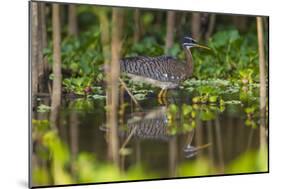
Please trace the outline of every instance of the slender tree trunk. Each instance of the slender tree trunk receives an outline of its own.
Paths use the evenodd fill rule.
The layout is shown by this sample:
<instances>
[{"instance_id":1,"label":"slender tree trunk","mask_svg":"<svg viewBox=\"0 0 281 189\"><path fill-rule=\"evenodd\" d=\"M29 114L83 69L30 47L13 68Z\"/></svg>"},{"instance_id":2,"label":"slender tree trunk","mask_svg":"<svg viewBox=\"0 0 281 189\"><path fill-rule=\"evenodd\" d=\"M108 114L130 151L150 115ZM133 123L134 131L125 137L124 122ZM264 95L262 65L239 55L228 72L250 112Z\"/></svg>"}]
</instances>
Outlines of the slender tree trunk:
<instances>
[{"instance_id":1,"label":"slender tree trunk","mask_svg":"<svg viewBox=\"0 0 281 189\"><path fill-rule=\"evenodd\" d=\"M209 143L214 146L213 128L213 124L211 120L207 121L207 138ZM209 147L208 150L208 158L210 161L210 166L213 166L214 162L214 151L213 147Z\"/></svg>"},{"instance_id":2,"label":"slender tree trunk","mask_svg":"<svg viewBox=\"0 0 281 189\"><path fill-rule=\"evenodd\" d=\"M231 17L233 18L234 25L237 27L240 32L245 32L248 28L248 24L247 26L248 20L248 18L244 16L235 16Z\"/></svg>"},{"instance_id":3,"label":"slender tree trunk","mask_svg":"<svg viewBox=\"0 0 281 189\"><path fill-rule=\"evenodd\" d=\"M266 90L267 92L266 85L266 71L264 48L264 42L263 23L262 17L257 17L257 27L258 39L259 57L259 61L260 81L260 127L260 141L261 153L266 147L266 101Z\"/></svg>"},{"instance_id":4,"label":"slender tree trunk","mask_svg":"<svg viewBox=\"0 0 281 189\"><path fill-rule=\"evenodd\" d=\"M42 21L42 17L43 19L44 15L42 15L42 4L44 3L37 3L38 9L38 30L37 28L38 34L37 38L38 50L38 82L39 92L43 92L44 90L44 69L43 52L43 38Z\"/></svg>"},{"instance_id":5,"label":"slender tree trunk","mask_svg":"<svg viewBox=\"0 0 281 189\"><path fill-rule=\"evenodd\" d=\"M107 13L106 10L97 10L97 14L99 19L100 28L101 32L101 37L102 47L104 59L104 64L106 69L105 70L109 72L110 72L110 58L111 54L110 49L110 41L109 26L109 22L107 17ZM108 76L109 74L105 75Z\"/></svg>"},{"instance_id":6,"label":"slender tree trunk","mask_svg":"<svg viewBox=\"0 0 281 189\"><path fill-rule=\"evenodd\" d=\"M72 4L71 3L68 7L68 34L71 36L75 36L75 38L78 34L77 21L76 5Z\"/></svg>"},{"instance_id":7,"label":"slender tree trunk","mask_svg":"<svg viewBox=\"0 0 281 189\"><path fill-rule=\"evenodd\" d=\"M70 139L71 157L71 168L72 176L75 178L77 178L77 172L76 168L75 163L74 163L77 157L79 146L79 139L78 141L79 133L79 121L77 113L78 112L72 111L70 115Z\"/></svg>"},{"instance_id":8,"label":"slender tree trunk","mask_svg":"<svg viewBox=\"0 0 281 189\"><path fill-rule=\"evenodd\" d=\"M41 89L40 90L41 92L45 92L47 91L48 83L48 78L49 66L47 56L44 57L43 52L44 49L47 48L48 44L47 43L47 37L46 20L45 3L41 3L43 2L39 3L40 17L41 36L41 40L40 38L41 44L41 49L40 47L42 54L42 62L40 70L41 74L39 73L39 77L41 85ZM49 93L51 92L50 90ZM40 76L41 75L41 78Z\"/></svg>"},{"instance_id":9,"label":"slender tree trunk","mask_svg":"<svg viewBox=\"0 0 281 189\"><path fill-rule=\"evenodd\" d=\"M140 38L140 11L139 9L135 9L134 12L134 43L138 43L138 42Z\"/></svg>"},{"instance_id":10,"label":"slender tree trunk","mask_svg":"<svg viewBox=\"0 0 281 189\"><path fill-rule=\"evenodd\" d=\"M116 165L119 165L119 150L118 131L117 118L118 110L117 112L118 105L119 87L118 85L120 68L119 61L120 57L120 53L122 44L121 40L123 24L123 16L122 12L123 11L118 8L113 8L112 17L112 35L111 58L111 68L110 73L111 77L108 83L108 87L109 87L111 91L111 96L110 94L111 99L110 102L111 102L109 110L110 110L109 120L110 132L109 136L110 134L109 140L111 152L110 153L111 158Z\"/></svg>"},{"instance_id":11,"label":"slender tree trunk","mask_svg":"<svg viewBox=\"0 0 281 189\"><path fill-rule=\"evenodd\" d=\"M110 116L110 112L108 109L110 107L111 101L111 91L109 87L111 69L110 64L111 55L110 46L110 41L109 26L109 22L106 9L94 9L99 19L99 23L101 32L101 39L103 54L104 59L104 63L105 79L107 83L106 92L106 107L107 109L106 113L106 117L108 120ZM106 126L108 129L109 127L110 129L109 122L107 119ZM106 134L106 137L109 138L109 132L107 130ZM110 151L112 150L109 150L109 158L111 158Z\"/></svg>"},{"instance_id":12,"label":"slender tree trunk","mask_svg":"<svg viewBox=\"0 0 281 189\"><path fill-rule=\"evenodd\" d=\"M201 36L200 25L201 27L200 13L192 13L192 36L195 40L199 40Z\"/></svg>"},{"instance_id":13,"label":"slender tree trunk","mask_svg":"<svg viewBox=\"0 0 281 189\"><path fill-rule=\"evenodd\" d=\"M199 147L203 145L203 127L202 122L199 117L200 116L196 116L196 121L195 136L195 141L196 147ZM202 154L200 153L197 155L199 159L202 158Z\"/></svg>"},{"instance_id":14,"label":"slender tree trunk","mask_svg":"<svg viewBox=\"0 0 281 189\"><path fill-rule=\"evenodd\" d=\"M177 175L177 138L178 137L174 136L169 140L169 171L170 177L176 177Z\"/></svg>"},{"instance_id":15,"label":"slender tree trunk","mask_svg":"<svg viewBox=\"0 0 281 189\"><path fill-rule=\"evenodd\" d=\"M162 15L163 13L159 11L159 12L156 13L156 18L155 27L158 31L159 30L161 29L162 19Z\"/></svg>"},{"instance_id":16,"label":"slender tree trunk","mask_svg":"<svg viewBox=\"0 0 281 189\"><path fill-rule=\"evenodd\" d=\"M32 11L31 9L32 15L32 49L31 53L32 71L32 96L34 96L38 91L38 51L39 53L38 44L38 3L36 2L32 2Z\"/></svg>"},{"instance_id":17,"label":"slender tree trunk","mask_svg":"<svg viewBox=\"0 0 281 189\"><path fill-rule=\"evenodd\" d=\"M60 8L59 4L53 4L52 7L52 17L53 37L53 61L54 59L53 66L53 72L54 76L52 94L52 101L51 105L52 109L57 109L61 102L61 84L62 80L61 65L61 46L60 48L61 40L60 21L60 12L59 8Z\"/></svg>"},{"instance_id":18,"label":"slender tree trunk","mask_svg":"<svg viewBox=\"0 0 281 189\"><path fill-rule=\"evenodd\" d=\"M261 17L257 17L257 27L258 37L259 55L259 62L260 80L260 109L264 112L261 117L265 117L266 103L266 74L265 67L266 67L265 63L264 44L264 35L262 25L262 19Z\"/></svg>"},{"instance_id":19,"label":"slender tree trunk","mask_svg":"<svg viewBox=\"0 0 281 189\"><path fill-rule=\"evenodd\" d=\"M168 11L167 16L167 23L166 40L165 51L167 54L171 54L169 52L173 45L174 41L174 36L175 20L175 12L173 11Z\"/></svg>"},{"instance_id":20,"label":"slender tree trunk","mask_svg":"<svg viewBox=\"0 0 281 189\"><path fill-rule=\"evenodd\" d=\"M223 147L221 133L222 135L221 130L220 121L218 115L217 116L215 120L215 127L216 139L218 154L219 163L220 173L222 173L223 174L225 170L223 151Z\"/></svg>"},{"instance_id":21,"label":"slender tree trunk","mask_svg":"<svg viewBox=\"0 0 281 189\"><path fill-rule=\"evenodd\" d=\"M208 40L212 34L214 30L216 18L216 15L215 14L211 14L210 17L209 22L208 29L205 35L205 39Z\"/></svg>"}]
</instances>

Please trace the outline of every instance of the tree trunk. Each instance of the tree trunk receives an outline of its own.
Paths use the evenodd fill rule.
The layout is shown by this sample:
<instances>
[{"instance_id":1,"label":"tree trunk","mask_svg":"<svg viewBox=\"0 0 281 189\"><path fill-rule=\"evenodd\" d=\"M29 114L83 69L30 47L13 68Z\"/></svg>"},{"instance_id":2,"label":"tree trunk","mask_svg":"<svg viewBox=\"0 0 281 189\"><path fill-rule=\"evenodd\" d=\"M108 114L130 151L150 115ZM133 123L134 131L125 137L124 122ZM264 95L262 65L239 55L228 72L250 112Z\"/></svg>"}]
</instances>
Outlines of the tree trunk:
<instances>
[{"instance_id":1,"label":"tree trunk","mask_svg":"<svg viewBox=\"0 0 281 189\"><path fill-rule=\"evenodd\" d=\"M220 174L224 174L225 170L224 156L223 149L222 137L221 128L219 117L218 114L215 120L215 132L217 147L218 156L219 166L219 172Z\"/></svg>"},{"instance_id":2,"label":"tree trunk","mask_svg":"<svg viewBox=\"0 0 281 189\"><path fill-rule=\"evenodd\" d=\"M106 9L94 9L94 10L97 15L99 19L99 23L101 32L101 38L102 48L104 60L104 65L105 79L107 83L108 85L111 77L110 76L111 71L110 64L111 55L110 46L109 22L108 20L107 13ZM106 106L107 108L110 107L111 101L111 91L109 87L107 85L106 90ZM110 111L107 110L106 113L106 118L109 119L110 115ZM109 121L107 121L106 124L107 124L106 127L109 128ZM108 139L110 137L109 134L109 132L106 133ZM110 152L109 155L110 157Z\"/></svg>"},{"instance_id":3,"label":"tree trunk","mask_svg":"<svg viewBox=\"0 0 281 189\"><path fill-rule=\"evenodd\" d=\"M43 34L42 21L45 17L46 16L42 14L42 5L45 3L37 3L38 9L38 34L37 39L38 43L38 82L39 92L44 92L44 68L43 51Z\"/></svg>"},{"instance_id":4,"label":"tree trunk","mask_svg":"<svg viewBox=\"0 0 281 189\"><path fill-rule=\"evenodd\" d=\"M123 24L123 13L121 9L117 8L113 8L112 17L112 35L111 58L111 66L110 75L111 77L108 83L108 86L111 92L110 98L111 97L110 103L111 103L109 107L110 112L108 122L109 120L109 141L110 153L110 157L113 161L115 165L119 166L119 147L118 134L117 115L118 111L117 110L118 106L119 86L118 86L120 67L119 63L120 55L121 48L122 44L121 40Z\"/></svg>"},{"instance_id":5,"label":"tree trunk","mask_svg":"<svg viewBox=\"0 0 281 189\"><path fill-rule=\"evenodd\" d=\"M108 70L109 72L110 56L111 55L110 48L110 41L109 26L109 22L107 17L107 13L106 10L100 9L98 10L96 10L97 15L99 19L100 28L101 32L101 40L103 53L104 59L104 64L107 72Z\"/></svg>"},{"instance_id":6,"label":"tree trunk","mask_svg":"<svg viewBox=\"0 0 281 189\"><path fill-rule=\"evenodd\" d=\"M140 38L140 11L139 9L135 9L134 12L134 43L138 43Z\"/></svg>"},{"instance_id":7,"label":"tree trunk","mask_svg":"<svg viewBox=\"0 0 281 189\"><path fill-rule=\"evenodd\" d=\"M257 27L258 39L259 57L259 62L260 80L260 109L265 112L266 106L266 78L265 67L266 67L265 63L264 44L264 35L262 26L263 26L261 17L257 17ZM265 114L263 114L262 117L265 117Z\"/></svg>"},{"instance_id":8,"label":"tree trunk","mask_svg":"<svg viewBox=\"0 0 281 189\"><path fill-rule=\"evenodd\" d=\"M46 10L45 3L40 3L41 22L42 44L42 53L44 49L48 47L47 38L46 15ZM43 54L43 87L42 92L44 92L49 91L47 92L51 93L51 90L48 91L48 79L49 81L48 75L50 68L49 64L48 63L48 59L46 55L45 58Z\"/></svg>"},{"instance_id":9,"label":"tree trunk","mask_svg":"<svg viewBox=\"0 0 281 189\"><path fill-rule=\"evenodd\" d=\"M170 49L172 48L174 40L174 36L175 20L175 12L173 11L168 11L167 16L167 26L166 37L166 41L165 50L166 54L170 54Z\"/></svg>"},{"instance_id":10,"label":"tree trunk","mask_svg":"<svg viewBox=\"0 0 281 189\"><path fill-rule=\"evenodd\" d=\"M76 5L72 4L71 3L68 7L68 33L70 36L74 36L77 37L78 33L77 22L76 7Z\"/></svg>"},{"instance_id":11,"label":"tree trunk","mask_svg":"<svg viewBox=\"0 0 281 189\"><path fill-rule=\"evenodd\" d=\"M73 177L76 178L77 178L77 172L75 164L75 162L77 158L79 147L79 118L77 113L75 110L70 113L70 124L69 122L70 128L70 140L71 158L71 172Z\"/></svg>"},{"instance_id":12,"label":"tree trunk","mask_svg":"<svg viewBox=\"0 0 281 189\"><path fill-rule=\"evenodd\" d=\"M31 12L32 22L32 46L31 53L32 71L32 96L34 96L38 91L38 50L39 52L38 47L38 3L36 2L32 2Z\"/></svg>"},{"instance_id":13,"label":"tree trunk","mask_svg":"<svg viewBox=\"0 0 281 189\"><path fill-rule=\"evenodd\" d=\"M205 35L205 39L208 40L212 34L213 33L215 24L216 16L215 14L211 14L210 17L209 22L208 29Z\"/></svg>"},{"instance_id":14,"label":"tree trunk","mask_svg":"<svg viewBox=\"0 0 281 189\"><path fill-rule=\"evenodd\" d=\"M266 98L267 94L266 83L266 72L265 67L266 67L265 63L264 44L263 22L262 18L261 17L257 17L257 29L258 39L259 57L259 61L260 81L260 147L261 153L264 153L264 149L266 148L266 128Z\"/></svg>"},{"instance_id":15,"label":"tree trunk","mask_svg":"<svg viewBox=\"0 0 281 189\"><path fill-rule=\"evenodd\" d=\"M234 25L237 27L240 32L246 32L248 28L247 22L248 24L248 18L244 16L235 16L231 17L233 18Z\"/></svg>"},{"instance_id":16,"label":"tree trunk","mask_svg":"<svg viewBox=\"0 0 281 189\"><path fill-rule=\"evenodd\" d=\"M178 137L174 136L169 140L169 173L170 177L176 177L177 175L177 138Z\"/></svg>"},{"instance_id":17,"label":"tree trunk","mask_svg":"<svg viewBox=\"0 0 281 189\"><path fill-rule=\"evenodd\" d=\"M201 26L200 13L192 13L192 36L195 40L199 40L201 36L200 27Z\"/></svg>"},{"instance_id":18,"label":"tree trunk","mask_svg":"<svg viewBox=\"0 0 281 189\"><path fill-rule=\"evenodd\" d=\"M61 67L61 46L60 48L61 40L60 21L60 12L59 8L60 8L59 4L53 4L52 7L52 17L53 37L53 72L54 76L52 94L52 101L51 105L52 109L57 109L59 106L61 102L61 84L62 80Z\"/></svg>"},{"instance_id":19,"label":"tree trunk","mask_svg":"<svg viewBox=\"0 0 281 189\"><path fill-rule=\"evenodd\" d=\"M161 26L162 22L163 18L162 20L162 14L165 12L160 12L160 11L156 13L156 18L155 29L157 30L161 30Z\"/></svg>"}]
</instances>

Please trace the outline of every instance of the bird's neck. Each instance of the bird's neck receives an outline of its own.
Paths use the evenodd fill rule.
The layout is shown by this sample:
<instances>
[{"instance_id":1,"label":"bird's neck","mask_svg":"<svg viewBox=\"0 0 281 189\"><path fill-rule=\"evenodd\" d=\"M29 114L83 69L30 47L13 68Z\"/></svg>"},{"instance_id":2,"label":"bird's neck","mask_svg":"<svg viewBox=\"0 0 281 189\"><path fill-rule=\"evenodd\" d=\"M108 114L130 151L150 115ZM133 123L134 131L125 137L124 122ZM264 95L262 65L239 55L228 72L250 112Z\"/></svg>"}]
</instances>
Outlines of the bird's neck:
<instances>
[{"instance_id":1,"label":"bird's neck","mask_svg":"<svg viewBox=\"0 0 281 189\"><path fill-rule=\"evenodd\" d=\"M185 48L186 62L187 69L186 69L188 77L189 75L190 77L193 71L193 61L191 52L189 48L187 48L186 50Z\"/></svg>"}]
</instances>

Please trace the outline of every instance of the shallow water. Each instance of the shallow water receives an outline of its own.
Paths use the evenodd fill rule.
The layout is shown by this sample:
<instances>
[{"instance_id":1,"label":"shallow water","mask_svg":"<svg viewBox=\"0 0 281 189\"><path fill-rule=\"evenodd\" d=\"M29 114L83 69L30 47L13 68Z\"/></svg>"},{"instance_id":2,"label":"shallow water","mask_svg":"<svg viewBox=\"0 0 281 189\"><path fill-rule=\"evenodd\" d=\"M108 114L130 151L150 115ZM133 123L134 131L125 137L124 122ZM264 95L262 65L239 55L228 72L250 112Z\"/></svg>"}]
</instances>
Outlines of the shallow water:
<instances>
[{"instance_id":1,"label":"shallow water","mask_svg":"<svg viewBox=\"0 0 281 189\"><path fill-rule=\"evenodd\" d=\"M190 95L181 95L173 98L169 97L165 105L159 103L156 98L150 98L140 101L141 111L128 97L118 109L118 129L116 135L118 146L118 164L120 176L102 176L103 178L82 179L82 172L75 159L84 153L94 157L93 163L114 166L111 160L112 155L109 134L110 130L106 126L106 118L105 99L94 100L78 99L64 99L63 103L58 114L58 120L55 125L57 129L59 138L69 153L70 159L68 163L62 161L64 173L73 179L57 181L53 178L56 174L52 163L55 155L55 150L44 149L44 142L40 142L39 137L34 137L32 162L34 173L43 167L45 179L33 178L34 185L44 185L110 181L131 180L210 175L240 173L264 172L268 161L263 161L261 166L251 162L247 164L251 158L259 158L259 152L261 144L260 129L246 126L245 121L247 117L242 104L229 104L222 107L218 104L192 104ZM50 112L41 112L33 111L33 120L49 120ZM41 98L38 103L49 104L49 98ZM108 170L101 166L98 170ZM33 129L39 125L33 124ZM262 151L264 156L268 151Z\"/></svg>"}]
</instances>

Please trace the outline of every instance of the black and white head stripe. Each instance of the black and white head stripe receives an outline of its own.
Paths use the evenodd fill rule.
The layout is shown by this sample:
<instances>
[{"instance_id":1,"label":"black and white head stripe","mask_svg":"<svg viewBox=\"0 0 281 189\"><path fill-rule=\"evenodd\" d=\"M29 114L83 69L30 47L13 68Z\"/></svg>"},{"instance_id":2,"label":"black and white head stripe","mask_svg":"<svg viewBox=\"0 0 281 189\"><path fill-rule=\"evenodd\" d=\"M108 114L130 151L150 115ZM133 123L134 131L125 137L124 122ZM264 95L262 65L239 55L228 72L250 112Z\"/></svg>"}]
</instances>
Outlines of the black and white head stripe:
<instances>
[{"instance_id":1,"label":"black and white head stripe","mask_svg":"<svg viewBox=\"0 0 281 189\"><path fill-rule=\"evenodd\" d=\"M184 37L183 40L182 45L186 47L191 47L195 45L196 43L197 45L197 41L193 39L190 37Z\"/></svg>"},{"instance_id":2,"label":"black and white head stripe","mask_svg":"<svg viewBox=\"0 0 281 189\"><path fill-rule=\"evenodd\" d=\"M184 40L189 41L193 43L197 43L198 42L190 37L184 37Z\"/></svg>"}]
</instances>

